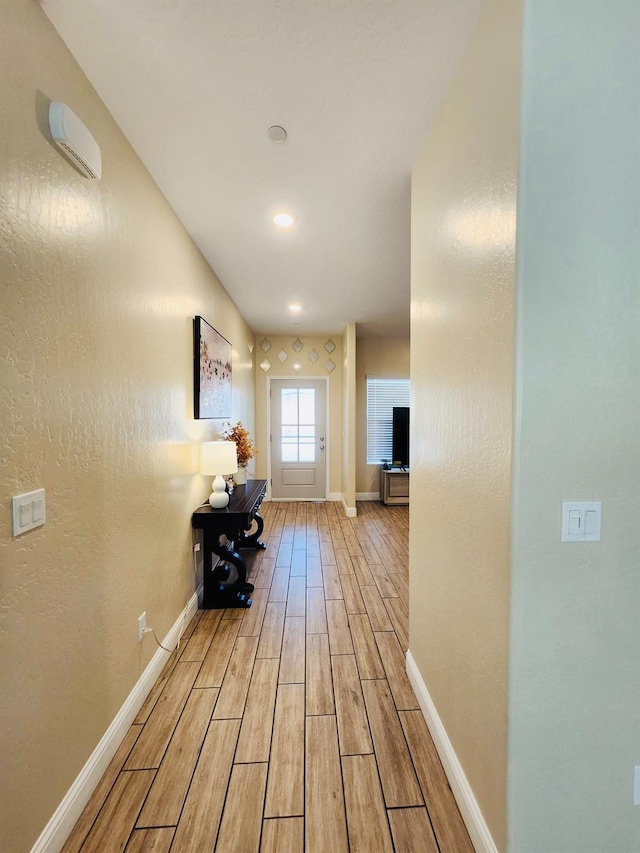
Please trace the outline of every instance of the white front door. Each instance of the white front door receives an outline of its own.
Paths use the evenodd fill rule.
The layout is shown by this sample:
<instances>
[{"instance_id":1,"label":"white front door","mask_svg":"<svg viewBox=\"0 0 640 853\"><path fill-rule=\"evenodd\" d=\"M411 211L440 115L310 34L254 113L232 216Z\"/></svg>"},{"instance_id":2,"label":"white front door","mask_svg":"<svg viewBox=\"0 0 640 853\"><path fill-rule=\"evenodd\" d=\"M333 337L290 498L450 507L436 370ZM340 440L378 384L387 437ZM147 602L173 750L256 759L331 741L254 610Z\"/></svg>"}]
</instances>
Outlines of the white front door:
<instances>
[{"instance_id":1,"label":"white front door","mask_svg":"<svg viewBox=\"0 0 640 853\"><path fill-rule=\"evenodd\" d=\"M271 495L273 499L321 500L326 498L325 450L326 446L326 383L324 379L271 379Z\"/></svg>"}]
</instances>

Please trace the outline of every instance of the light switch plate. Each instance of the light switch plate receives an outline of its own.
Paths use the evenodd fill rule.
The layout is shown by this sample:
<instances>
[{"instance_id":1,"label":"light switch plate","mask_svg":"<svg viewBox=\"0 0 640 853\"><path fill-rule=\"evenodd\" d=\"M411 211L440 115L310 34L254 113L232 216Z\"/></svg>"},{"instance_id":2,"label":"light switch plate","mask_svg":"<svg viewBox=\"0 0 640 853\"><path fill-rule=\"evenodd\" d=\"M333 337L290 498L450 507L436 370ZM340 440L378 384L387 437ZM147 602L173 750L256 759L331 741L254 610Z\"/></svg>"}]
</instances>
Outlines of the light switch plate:
<instances>
[{"instance_id":1,"label":"light switch plate","mask_svg":"<svg viewBox=\"0 0 640 853\"><path fill-rule=\"evenodd\" d=\"M595 502L562 502L561 542L579 542L600 541L601 535L601 521L602 505L600 501Z\"/></svg>"},{"instance_id":2,"label":"light switch plate","mask_svg":"<svg viewBox=\"0 0 640 853\"><path fill-rule=\"evenodd\" d=\"M17 537L28 531L38 527L44 525L46 521L45 489L39 489L16 496L12 498L13 537Z\"/></svg>"}]
</instances>

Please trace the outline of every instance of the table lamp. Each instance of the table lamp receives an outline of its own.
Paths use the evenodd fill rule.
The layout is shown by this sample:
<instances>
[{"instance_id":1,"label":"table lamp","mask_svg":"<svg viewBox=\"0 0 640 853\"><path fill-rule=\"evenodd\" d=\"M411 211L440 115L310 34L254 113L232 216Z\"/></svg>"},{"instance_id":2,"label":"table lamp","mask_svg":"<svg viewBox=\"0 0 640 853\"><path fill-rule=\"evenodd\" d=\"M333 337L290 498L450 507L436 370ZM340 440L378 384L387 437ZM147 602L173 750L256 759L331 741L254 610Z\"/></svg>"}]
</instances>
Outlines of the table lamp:
<instances>
[{"instance_id":1,"label":"table lamp","mask_svg":"<svg viewBox=\"0 0 640 853\"><path fill-rule=\"evenodd\" d=\"M214 475L211 494L208 499L212 508L222 508L228 505L229 499L223 474L229 475L237 472L237 450L235 442L222 440L201 443L201 463L200 470L202 474Z\"/></svg>"}]
</instances>

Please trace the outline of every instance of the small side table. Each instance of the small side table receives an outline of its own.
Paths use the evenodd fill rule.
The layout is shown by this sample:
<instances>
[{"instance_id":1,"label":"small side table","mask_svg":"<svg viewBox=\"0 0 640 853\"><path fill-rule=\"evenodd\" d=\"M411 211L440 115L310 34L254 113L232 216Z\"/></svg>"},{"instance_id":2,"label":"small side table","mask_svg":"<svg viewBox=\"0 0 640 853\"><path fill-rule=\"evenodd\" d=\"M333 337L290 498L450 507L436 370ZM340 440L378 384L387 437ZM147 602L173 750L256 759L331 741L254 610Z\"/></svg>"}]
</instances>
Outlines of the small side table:
<instances>
[{"instance_id":1,"label":"small side table","mask_svg":"<svg viewBox=\"0 0 640 853\"><path fill-rule=\"evenodd\" d=\"M405 505L409 504L409 468L392 467L388 469L380 468L380 500L386 505Z\"/></svg>"},{"instance_id":2,"label":"small side table","mask_svg":"<svg viewBox=\"0 0 640 853\"><path fill-rule=\"evenodd\" d=\"M267 548L259 539L265 524L258 511L266 491L267 480L249 480L245 485L237 486L231 494L229 504L224 509L212 509L208 503L197 508L192 515L192 528L203 530L203 609L217 609L231 607L251 607L250 595L254 588L246 579L246 565L238 550L248 548L260 550ZM226 543L221 542L222 535L226 538Z\"/></svg>"}]
</instances>

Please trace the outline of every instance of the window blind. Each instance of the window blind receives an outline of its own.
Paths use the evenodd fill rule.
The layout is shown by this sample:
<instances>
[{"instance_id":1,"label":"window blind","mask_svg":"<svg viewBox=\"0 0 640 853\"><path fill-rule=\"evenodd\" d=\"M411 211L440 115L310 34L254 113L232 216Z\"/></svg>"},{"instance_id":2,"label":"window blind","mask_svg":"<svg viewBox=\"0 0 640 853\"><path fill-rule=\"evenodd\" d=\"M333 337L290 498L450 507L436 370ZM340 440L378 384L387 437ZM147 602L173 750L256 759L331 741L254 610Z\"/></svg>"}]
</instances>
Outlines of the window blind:
<instances>
[{"instance_id":1,"label":"window blind","mask_svg":"<svg viewBox=\"0 0 640 853\"><path fill-rule=\"evenodd\" d=\"M367 377L367 464L379 464L383 458L392 461L392 419L394 406L410 406L410 380L374 377Z\"/></svg>"}]
</instances>

